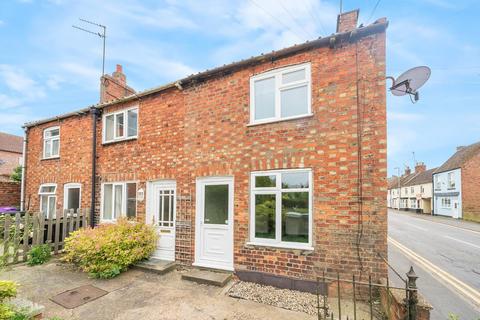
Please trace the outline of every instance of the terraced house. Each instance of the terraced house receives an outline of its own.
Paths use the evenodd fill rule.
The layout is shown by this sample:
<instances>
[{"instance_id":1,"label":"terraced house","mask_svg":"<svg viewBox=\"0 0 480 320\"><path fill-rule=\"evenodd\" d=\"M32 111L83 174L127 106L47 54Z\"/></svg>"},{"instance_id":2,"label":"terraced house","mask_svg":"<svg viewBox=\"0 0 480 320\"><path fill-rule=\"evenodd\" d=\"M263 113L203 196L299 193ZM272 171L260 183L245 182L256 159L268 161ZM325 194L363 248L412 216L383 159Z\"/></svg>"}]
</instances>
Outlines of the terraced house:
<instances>
[{"instance_id":1,"label":"terraced house","mask_svg":"<svg viewBox=\"0 0 480 320\"><path fill-rule=\"evenodd\" d=\"M155 225L161 237L154 256L188 265L235 271L242 278L312 280L319 271L371 274L375 279L386 275L386 268L378 254L387 256L386 170L385 32L388 24L385 19L357 28L358 11L351 11L338 16L337 34L202 72L171 83L138 93L128 86L122 68L102 78L101 103L67 114L26 124L27 157L24 205L31 211L41 210L48 218L65 209L91 208L95 223L113 222L122 216Z\"/></svg>"}]
</instances>

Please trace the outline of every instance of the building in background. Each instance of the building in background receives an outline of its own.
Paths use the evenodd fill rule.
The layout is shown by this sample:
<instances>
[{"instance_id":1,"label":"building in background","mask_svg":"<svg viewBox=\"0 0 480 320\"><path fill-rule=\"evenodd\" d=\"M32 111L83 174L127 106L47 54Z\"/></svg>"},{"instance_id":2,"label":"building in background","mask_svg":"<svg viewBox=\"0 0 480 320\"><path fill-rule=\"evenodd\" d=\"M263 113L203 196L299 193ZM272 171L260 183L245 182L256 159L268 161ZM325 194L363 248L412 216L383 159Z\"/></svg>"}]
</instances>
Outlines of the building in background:
<instances>
[{"instance_id":1,"label":"building in background","mask_svg":"<svg viewBox=\"0 0 480 320\"><path fill-rule=\"evenodd\" d=\"M457 147L457 151L444 163L439 167L433 175L434 191L434 214L456 218L460 218L480 222L480 142L464 147Z\"/></svg>"},{"instance_id":2,"label":"building in background","mask_svg":"<svg viewBox=\"0 0 480 320\"><path fill-rule=\"evenodd\" d=\"M426 170L426 165L422 162L418 162L415 167L415 171L412 173L409 167L406 168L404 173L401 177L395 176L389 178L387 198L388 206L391 208L428 214L432 214L432 174L438 169L436 168Z\"/></svg>"},{"instance_id":3,"label":"building in background","mask_svg":"<svg viewBox=\"0 0 480 320\"><path fill-rule=\"evenodd\" d=\"M17 167L21 164L23 147L23 137L0 132L0 181L9 181L11 175L16 167Z\"/></svg>"}]
</instances>

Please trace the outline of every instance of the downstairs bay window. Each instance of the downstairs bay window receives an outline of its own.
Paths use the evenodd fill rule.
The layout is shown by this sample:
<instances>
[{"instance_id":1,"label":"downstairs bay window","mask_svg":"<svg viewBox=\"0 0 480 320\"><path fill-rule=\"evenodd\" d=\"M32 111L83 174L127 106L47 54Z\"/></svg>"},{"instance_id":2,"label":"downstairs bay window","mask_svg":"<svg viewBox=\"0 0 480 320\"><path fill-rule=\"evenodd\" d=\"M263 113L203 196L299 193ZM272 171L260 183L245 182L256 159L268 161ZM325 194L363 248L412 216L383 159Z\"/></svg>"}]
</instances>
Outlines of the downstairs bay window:
<instances>
[{"instance_id":1,"label":"downstairs bay window","mask_svg":"<svg viewBox=\"0 0 480 320\"><path fill-rule=\"evenodd\" d=\"M102 200L101 221L116 221L118 218L123 217L130 219L136 218L136 182L116 182L114 183L106 183L102 184Z\"/></svg>"},{"instance_id":2,"label":"downstairs bay window","mask_svg":"<svg viewBox=\"0 0 480 320\"><path fill-rule=\"evenodd\" d=\"M311 170L305 169L287 170L256 172L251 174L251 199L250 238L252 244L291 248L312 249L312 188L311 184L312 178Z\"/></svg>"}]
</instances>

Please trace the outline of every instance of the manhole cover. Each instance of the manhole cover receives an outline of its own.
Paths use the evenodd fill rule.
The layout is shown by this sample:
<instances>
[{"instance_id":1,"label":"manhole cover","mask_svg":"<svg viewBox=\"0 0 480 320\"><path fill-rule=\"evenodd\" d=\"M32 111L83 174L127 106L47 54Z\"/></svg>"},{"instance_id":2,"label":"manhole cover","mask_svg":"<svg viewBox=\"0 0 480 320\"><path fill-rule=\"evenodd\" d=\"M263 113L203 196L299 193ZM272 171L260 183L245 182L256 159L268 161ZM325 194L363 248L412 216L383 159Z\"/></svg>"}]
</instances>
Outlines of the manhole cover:
<instances>
[{"instance_id":1,"label":"manhole cover","mask_svg":"<svg viewBox=\"0 0 480 320\"><path fill-rule=\"evenodd\" d=\"M72 309L87 303L94 300L107 294L108 292L91 285L87 285L66 291L55 296L50 299L54 302L68 309Z\"/></svg>"}]
</instances>

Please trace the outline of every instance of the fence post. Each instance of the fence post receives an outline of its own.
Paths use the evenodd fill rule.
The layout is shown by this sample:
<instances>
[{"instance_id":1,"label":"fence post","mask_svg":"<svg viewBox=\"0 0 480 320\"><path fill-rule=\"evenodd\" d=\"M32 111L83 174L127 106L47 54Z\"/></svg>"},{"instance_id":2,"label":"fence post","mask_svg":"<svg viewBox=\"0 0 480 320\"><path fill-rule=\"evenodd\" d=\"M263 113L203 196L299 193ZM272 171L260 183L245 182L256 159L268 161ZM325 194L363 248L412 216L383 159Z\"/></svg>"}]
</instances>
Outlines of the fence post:
<instances>
[{"instance_id":1,"label":"fence post","mask_svg":"<svg viewBox=\"0 0 480 320\"><path fill-rule=\"evenodd\" d=\"M414 271L412 265L408 273L406 273L407 278L408 300L407 302L408 306L407 311L408 309L408 319L411 320L416 320L416 315L418 299L417 292L416 279L417 281L418 277Z\"/></svg>"}]
</instances>

